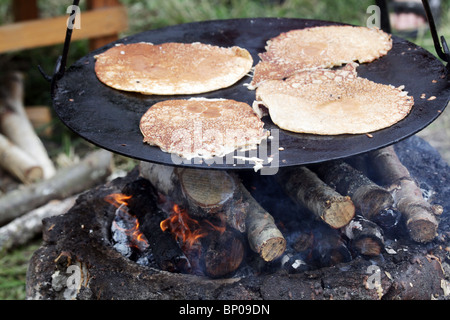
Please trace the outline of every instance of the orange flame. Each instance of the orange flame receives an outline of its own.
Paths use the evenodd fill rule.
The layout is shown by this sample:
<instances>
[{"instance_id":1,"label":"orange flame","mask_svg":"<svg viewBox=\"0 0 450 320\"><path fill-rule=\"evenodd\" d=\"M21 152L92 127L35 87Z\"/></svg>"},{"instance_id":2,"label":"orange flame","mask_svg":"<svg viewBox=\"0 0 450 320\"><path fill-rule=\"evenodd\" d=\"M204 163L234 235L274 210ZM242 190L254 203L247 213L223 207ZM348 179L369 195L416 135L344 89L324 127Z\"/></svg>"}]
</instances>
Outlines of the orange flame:
<instances>
[{"instance_id":1,"label":"orange flame","mask_svg":"<svg viewBox=\"0 0 450 320\"><path fill-rule=\"evenodd\" d=\"M118 208L122 205L128 205L127 200L131 199L132 198L131 194L130 196L124 194L118 193L114 193L109 195L108 195L104 198L106 202L107 202L113 205L117 208Z\"/></svg>"},{"instance_id":2,"label":"orange flame","mask_svg":"<svg viewBox=\"0 0 450 320\"><path fill-rule=\"evenodd\" d=\"M148 244L144 234L139 230L139 222L137 218L128 213L128 210L124 209L123 206L127 206L128 204L127 200L131 199L133 197L124 194L118 193L114 193L104 197L105 201L111 204L117 208L117 209L126 214L128 219L130 219L133 226L128 229L120 228L115 221L113 222L115 227L125 233L130 239L130 245L142 250L146 248Z\"/></svg>"},{"instance_id":3,"label":"orange flame","mask_svg":"<svg viewBox=\"0 0 450 320\"><path fill-rule=\"evenodd\" d=\"M213 224L207 220L203 220L202 223L194 219L190 218L186 210L182 209L175 203L171 215L165 220L161 221L160 226L163 231L169 230L171 233L185 245L190 248L196 244L198 240L208 235L208 229L212 229L221 233L225 232L225 227L217 226Z\"/></svg>"}]
</instances>

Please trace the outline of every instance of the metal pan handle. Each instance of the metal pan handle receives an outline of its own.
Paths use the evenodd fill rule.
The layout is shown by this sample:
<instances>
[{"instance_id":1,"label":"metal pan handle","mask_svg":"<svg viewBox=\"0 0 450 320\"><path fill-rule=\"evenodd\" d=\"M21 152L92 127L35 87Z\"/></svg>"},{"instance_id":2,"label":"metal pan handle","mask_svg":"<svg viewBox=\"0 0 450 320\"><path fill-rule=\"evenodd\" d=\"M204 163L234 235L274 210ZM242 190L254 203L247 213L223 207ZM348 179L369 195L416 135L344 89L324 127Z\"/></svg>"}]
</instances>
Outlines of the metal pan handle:
<instances>
[{"instance_id":1,"label":"metal pan handle","mask_svg":"<svg viewBox=\"0 0 450 320\"><path fill-rule=\"evenodd\" d=\"M51 83L51 92L52 98L56 87L57 81L61 79L65 72L70 44L73 31L73 27L68 25L66 33L62 55L58 57L54 70L53 75L51 76L47 75L41 67L42 66L38 66L38 69L45 79ZM74 21L76 17L76 11L73 9L70 15L71 21ZM78 7L80 0L74 0L72 8Z\"/></svg>"},{"instance_id":2,"label":"metal pan handle","mask_svg":"<svg viewBox=\"0 0 450 320\"><path fill-rule=\"evenodd\" d=\"M443 61L447 62L446 71L448 77L450 74L450 52L444 36L441 36L439 42L439 37L437 31L435 23L430 6L428 0L422 0L425 10L430 28L430 30L433 40L435 48L437 54ZM440 46L442 42L442 47Z\"/></svg>"},{"instance_id":3,"label":"metal pan handle","mask_svg":"<svg viewBox=\"0 0 450 320\"><path fill-rule=\"evenodd\" d=\"M435 50L437 54L443 61L447 62L446 71L447 77L450 77L450 52L446 41L443 35L439 38L433 15L428 0L422 0L430 30L434 44ZM376 0L376 5L380 8L381 14L381 20L380 18L381 25L381 29L387 33L391 33L391 28L389 18L389 12L387 4L387 0Z\"/></svg>"}]
</instances>

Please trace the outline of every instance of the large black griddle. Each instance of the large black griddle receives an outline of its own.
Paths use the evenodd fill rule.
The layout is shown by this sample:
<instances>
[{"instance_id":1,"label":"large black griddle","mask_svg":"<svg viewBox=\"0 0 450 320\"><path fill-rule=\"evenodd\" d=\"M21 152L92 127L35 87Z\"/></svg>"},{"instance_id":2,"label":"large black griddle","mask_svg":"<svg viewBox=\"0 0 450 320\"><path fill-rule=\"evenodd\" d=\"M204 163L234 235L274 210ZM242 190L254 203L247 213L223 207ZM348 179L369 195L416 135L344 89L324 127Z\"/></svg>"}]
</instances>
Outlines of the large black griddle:
<instances>
[{"instance_id":1,"label":"large black griddle","mask_svg":"<svg viewBox=\"0 0 450 320\"><path fill-rule=\"evenodd\" d=\"M155 103L163 100L196 97L236 99L252 105L255 97L255 91L249 91L244 85L252 80L248 76L229 88L192 96L149 96L115 90L101 83L94 73L95 56L118 43L150 42L156 44L167 42L199 42L226 47L237 46L245 48L251 53L255 64L259 61L258 54L265 51L265 45L267 40L289 30L309 27L340 24L333 22L299 19L259 18L252 19L218 20L183 24L144 32L119 40L91 53L74 63L56 83L53 92L53 106L57 114L64 124L86 140L102 148L134 159L163 164L204 168L227 169L242 169L253 168L255 163L251 161L235 161L230 165L230 157L208 162L195 160L180 162L158 148L143 143L143 137L139 129L139 122L142 115ZM261 148L256 154L259 158L267 160L267 156L275 156L272 166L287 166L309 164L346 157L374 150L395 143L416 133L430 124L442 113L449 101L450 93L450 84L445 75L444 65L428 51L406 40L393 36L393 48L387 55L369 64L361 64L357 70L359 75L376 82L396 86L404 85L406 90L414 97L415 104L411 112L405 119L390 127L370 134L321 136L308 134L300 134L279 130L279 146L285 149L280 151L269 139L267 149ZM269 117L264 117L265 129L280 129L272 123ZM422 93L428 98L434 96L434 100L421 99Z\"/></svg>"}]
</instances>

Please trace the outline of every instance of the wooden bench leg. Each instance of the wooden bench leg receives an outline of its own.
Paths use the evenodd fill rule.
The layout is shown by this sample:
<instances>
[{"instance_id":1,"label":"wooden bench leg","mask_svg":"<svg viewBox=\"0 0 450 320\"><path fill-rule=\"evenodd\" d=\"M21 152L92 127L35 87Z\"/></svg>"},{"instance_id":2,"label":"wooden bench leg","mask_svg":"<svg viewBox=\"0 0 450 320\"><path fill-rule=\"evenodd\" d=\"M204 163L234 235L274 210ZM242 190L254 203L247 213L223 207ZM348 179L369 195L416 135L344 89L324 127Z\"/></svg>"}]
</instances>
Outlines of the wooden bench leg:
<instances>
[{"instance_id":1,"label":"wooden bench leg","mask_svg":"<svg viewBox=\"0 0 450 320\"><path fill-rule=\"evenodd\" d=\"M31 20L38 19L39 13L39 12L37 4L37 0L15 0L13 1L12 2L13 6L12 7L14 16L14 20L17 22Z\"/></svg>"},{"instance_id":2,"label":"wooden bench leg","mask_svg":"<svg viewBox=\"0 0 450 320\"><path fill-rule=\"evenodd\" d=\"M106 36L95 38L90 39L89 44L89 49L92 51L118 39L118 34L114 35ZM120 2L117 0L88 0L87 5L89 10L97 9L106 7L119 6Z\"/></svg>"}]
</instances>

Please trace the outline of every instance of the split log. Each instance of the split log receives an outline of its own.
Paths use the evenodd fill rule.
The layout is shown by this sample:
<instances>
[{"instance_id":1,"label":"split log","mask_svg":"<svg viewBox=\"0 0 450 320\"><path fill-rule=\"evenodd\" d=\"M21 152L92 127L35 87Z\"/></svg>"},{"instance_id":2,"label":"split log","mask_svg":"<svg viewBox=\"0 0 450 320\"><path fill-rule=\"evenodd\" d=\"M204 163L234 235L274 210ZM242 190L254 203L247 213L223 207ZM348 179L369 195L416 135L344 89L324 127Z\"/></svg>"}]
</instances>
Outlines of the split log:
<instances>
[{"instance_id":1,"label":"split log","mask_svg":"<svg viewBox=\"0 0 450 320\"><path fill-rule=\"evenodd\" d=\"M340 228L348 224L355 215L355 206L349 196L343 196L337 192L320 179L314 172L303 166L298 166L289 168L281 168L276 178L280 184L288 195L297 203L307 208L319 219L323 221L335 229Z\"/></svg>"},{"instance_id":2,"label":"split log","mask_svg":"<svg viewBox=\"0 0 450 320\"><path fill-rule=\"evenodd\" d=\"M145 236L152 251L154 260L162 270L173 272L190 272L191 266L187 258L175 240L174 236L167 232L161 230L160 223L167 218L165 214L157 205L157 191L148 180L141 178L126 185L121 192L132 197L126 201L130 213L138 219L139 223L139 229Z\"/></svg>"},{"instance_id":3,"label":"split log","mask_svg":"<svg viewBox=\"0 0 450 320\"><path fill-rule=\"evenodd\" d=\"M14 144L6 137L0 133L0 166L6 170L10 173L20 181L26 184L32 183L42 179L43 177L43 171L41 167L30 155Z\"/></svg>"},{"instance_id":4,"label":"split log","mask_svg":"<svg viewBox=\"0 0 450 320\"><path fill-rule=\"evenodd\" d=\"M386 210L393 210L394 204L394 200L390 192L384 188L378 185L361 172L345 162L341 161L332 161L312 166L312 168L318 177L341 194L349 196L352 200L355 206L356 211L367 219L374 221L382 220L385 226L391 226L397 223L396 215L390 216L386 214Z\"/></svg>"},{"instance_id":5,"label":"split log","mask_svg":"<svg viewBox=\"0 0 450 320\"><path fill-rule=\"evenodd\" d=\"M77 195L61 200L54 200L43 206L33 210L26 214L14 220L8 224L0 228L0 253L5 252L18 247L27 243L41 234L43 226L42 219L62 214L63 214L69 210L75 203Z\"/></svg>"},{"instance_id":6,"label":"split log","mask_svg":"<svg viewBox=\"0 0 450 320\"><path fill-rule=\"evenodd\" d=\"M433 206L423 198L421 190L411 176L407 168L400 161L392 145L372 152L370 157L374 168L382 181L392 189L395 204L404 217L406 222L407 229L412 239L417 242L426 243L431 241L435 238L439 222L436 216L442 213L442 207L438 206Z\"/></svg>"},{"instance_id":7,"label":"split log","mask_svg":"<svg viewBox=\"0 0 450 320\"><path fill-rule=\"evenodd\" d=\"M361 216L356 216L343 230L345 235L349 238L351 246L358 253L362 255L369 256L378 256L384 249L384 238L382 229L375 223Z\"/></svg>"},{"instance_id":8,"label":"split log","mask_svg":"<svg viewBox=\"0 0 450 320\"><path fill-rule=\"evenodd\" d=\"M248 238L251 249L258 253L264 260L271 261L281 256L286 247L286 242L283 236L276 226L271 215L261 207L249 193L238 179L225 171L183 168L177 168L144 162L140 162L140 175L147 179L163 194L170 197L172 201L185 208L191 216L202 217L218 217L228 225L241 232L247 231Z\"/></svg>"},{"instance_id":9,"label":"split log","mask_svg":"<svg viewBox=\"0 0 450 320\"><path fill-rule=\"evenodd\" d=\"M0 118L0 127L2 132L6 136L15 144L26 152L32 157L41 165L43 172L43 177L47 179L53 176L56 172L55 166L50 158L46 149L43 143L36 133L26 114L25 108L23 104L24 97L23 88L23 76L19 73L12 73L5 80L6 93L4 93L0 103L2 111Z\"/></svg>"},{"instance_id":10,"label":"split log","mask_svg":"<svg viewBox=\"0 0 450 320\"><path fill-rule=\"evenodd\" d=\"M59 170L57 174L50 179L41 181L9 192L3 195L0 199L0 226L46 203L51 200L63 199L92 187L99 183L104 181L111 171L111 166L112 154L104 150L97 150L87 155L81 162L69 167Z\"/></svg>"}]
</instances>

